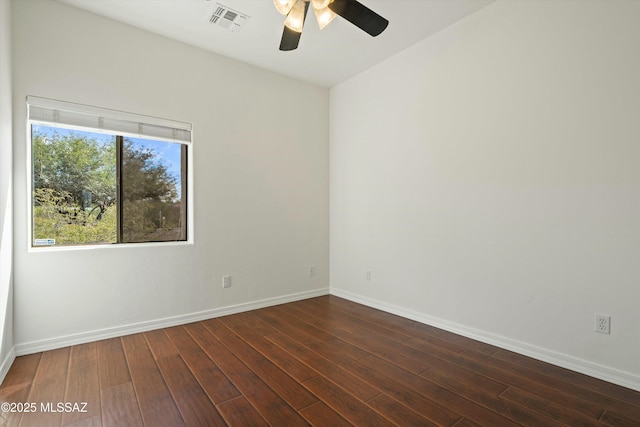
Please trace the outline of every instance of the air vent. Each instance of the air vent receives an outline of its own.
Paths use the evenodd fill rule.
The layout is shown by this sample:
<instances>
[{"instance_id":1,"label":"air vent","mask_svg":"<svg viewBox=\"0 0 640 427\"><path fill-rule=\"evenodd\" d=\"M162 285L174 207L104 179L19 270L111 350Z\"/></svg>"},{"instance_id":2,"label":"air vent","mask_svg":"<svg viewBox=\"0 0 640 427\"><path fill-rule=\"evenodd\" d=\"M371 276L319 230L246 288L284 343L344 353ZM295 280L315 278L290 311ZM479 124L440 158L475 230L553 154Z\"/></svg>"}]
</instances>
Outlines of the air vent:
<instances>
[{"instance_id":1,"label":"air vent","mask_svg":"<svg viewBox=\"0 0 640 427\"><path fill-rule=\"evenodd\" d=\"M213 24L233 32L238 32L244 25L250 17L243 13L228 7L219 3L216 3L216 8L210 16L209 21Z\"/></svg>"}]
</instances>

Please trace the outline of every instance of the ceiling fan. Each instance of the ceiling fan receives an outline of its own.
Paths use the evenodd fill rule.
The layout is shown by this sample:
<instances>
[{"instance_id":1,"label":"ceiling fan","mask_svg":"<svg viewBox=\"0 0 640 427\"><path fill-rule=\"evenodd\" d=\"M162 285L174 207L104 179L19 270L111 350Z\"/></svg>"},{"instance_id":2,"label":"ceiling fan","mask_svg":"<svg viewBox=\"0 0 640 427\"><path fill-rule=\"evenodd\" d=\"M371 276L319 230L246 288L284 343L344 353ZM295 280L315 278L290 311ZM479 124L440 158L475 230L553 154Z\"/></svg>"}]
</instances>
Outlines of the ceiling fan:
<instances>
[{"instance_id":1,"label":"ceiling fan","mask_svg":"<svg viewBox=\"0 0 640 427\"><path fill-rule=\"evenodd\" d=\"M284 28L279 50L288 51L296 49L300 39L308 9L311 4L321 30L337 16L340 16L372 36L376 36L383 32L388 25L389 21L355 0L273 0L276 8L280 13L286 16Z\"/></svg>"}]
</instances>

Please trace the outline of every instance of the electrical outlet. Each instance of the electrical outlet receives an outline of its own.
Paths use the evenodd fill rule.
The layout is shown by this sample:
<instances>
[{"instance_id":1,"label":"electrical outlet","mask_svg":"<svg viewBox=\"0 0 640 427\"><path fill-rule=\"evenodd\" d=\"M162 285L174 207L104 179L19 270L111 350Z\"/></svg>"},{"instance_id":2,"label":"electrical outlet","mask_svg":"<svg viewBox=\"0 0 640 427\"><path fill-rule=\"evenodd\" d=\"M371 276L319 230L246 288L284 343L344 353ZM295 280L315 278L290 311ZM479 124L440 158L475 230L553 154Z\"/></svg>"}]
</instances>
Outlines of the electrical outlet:
<instances>
[{"instance_id":1,"label":"electrical outlet","mask_svg":"<svg viewBox=\"0 0 640 427\"><path fill-rule=\"evenodd\" d=\"M231 276L223 276L222 285L223 288L227 288L231 287Z\"/></svg>"},{"instance_id":2,"label":"electrical outlet","mask_svg":"<svg viewBox=\"0 0 640 427\"><path fill-rule=\"evenodd\" d=\"M371 271L366 271L365 274L365 278L367 281L371 281L372 279L372 275Z\"/></svg>"},{"instance_id":3,"label":"electrical outlet","mask_svg":"<svg viewBox=\"0 0 640 427\"><path fill-rule=\"evenodd\" d=\"M314 266L309 266L308 273L309 277L315 276L316 274L316 267Z\"/></svg>"},{"instance_id":4,"label":"electrical outlet","mask_svg":"<svg viewBox=\"0 0 640 427\"><path fill-rule=\"evenodd\" d=\"M594 331L605 334L610 334L610 329L611 317L607 315L601 314L596 314L595 317Z\"/></svg>"}]
</instances>

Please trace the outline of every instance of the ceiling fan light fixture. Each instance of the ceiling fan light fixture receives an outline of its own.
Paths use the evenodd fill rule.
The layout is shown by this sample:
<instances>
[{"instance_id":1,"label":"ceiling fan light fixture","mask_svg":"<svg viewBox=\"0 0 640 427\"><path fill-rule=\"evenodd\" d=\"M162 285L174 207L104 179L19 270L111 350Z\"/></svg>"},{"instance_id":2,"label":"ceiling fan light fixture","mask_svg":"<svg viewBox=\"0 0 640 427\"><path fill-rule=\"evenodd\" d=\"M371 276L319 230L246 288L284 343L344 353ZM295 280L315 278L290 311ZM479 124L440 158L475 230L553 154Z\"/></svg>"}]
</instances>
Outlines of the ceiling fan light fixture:
<instances>
[{"instance_id":1,"label":"ceiling fan light fixture","mask_svg":"<svg viewBox=\"0 0 640 427\"><path fill-rule=\"evenodd\" d=\"M274 4L275 7L278 12L286 16L291 10L296 3L297 0L273 0Z\"/></svg>"},{"instance_id":2,"label":"ceiling fan light fixture","mask_svg":"<svg viewBox=\"0 0 640 427\"><path fill-rule=\"evenodd\" d=\"M314 9L323 9L328 7L328 6L331 2L331 0L312 0L312 2Z\"/></svg>"},{"instance_id":3,"label":"ceiling fan light fixture","mask_svg":"<svg viewBox=\"0 0 640 427\"><path fill-rule=\"evenodd\" d=\"M337 15L327 7L320 9L314 7L314 11L320 30L324 29L327 25L335 19Z\"/></svg>"},{"instance_id":4,"label":"ceiling fan light fixture","mask_svg":"<svg viewBox=\"0 0 640 427\"><path fill-rule=\"evenodd\" d=\"M301 33L304 25L304 23L307 5L304 0L297 0L296 2L289 12L285 21L285 26L295 32Z\"/></svg>"}]
</instances>

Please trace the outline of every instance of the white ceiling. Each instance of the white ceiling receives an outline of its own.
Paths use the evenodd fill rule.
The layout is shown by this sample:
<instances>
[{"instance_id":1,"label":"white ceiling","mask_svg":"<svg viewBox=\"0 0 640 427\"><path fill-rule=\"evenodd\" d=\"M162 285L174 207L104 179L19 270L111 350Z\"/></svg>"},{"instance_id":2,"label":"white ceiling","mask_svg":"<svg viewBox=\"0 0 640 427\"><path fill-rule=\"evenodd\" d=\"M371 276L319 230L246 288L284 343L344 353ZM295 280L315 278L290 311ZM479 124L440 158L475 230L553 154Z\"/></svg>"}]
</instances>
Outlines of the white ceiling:
<instances>
[{"instance_id":1,"label":"white ceiling","mask_svg":"<svg viewBox=\"0 0 640 427\"><path fill-rule=\"evenodd\" d=\"M278 50L284 19L274 8L272 0L58 0L64 3L101 15L201 48L279 73L325 87L331 87L351 77L484 7L494 0L359 0L365 5L390 21L388 28L375 39L339 16L323 30L319 30L311 10L308 16L298 49L290 52L282 52ZM217 6L217 2L250 17L240 31L232 32L208 21Z\"/></svg>"}]
</instances>

